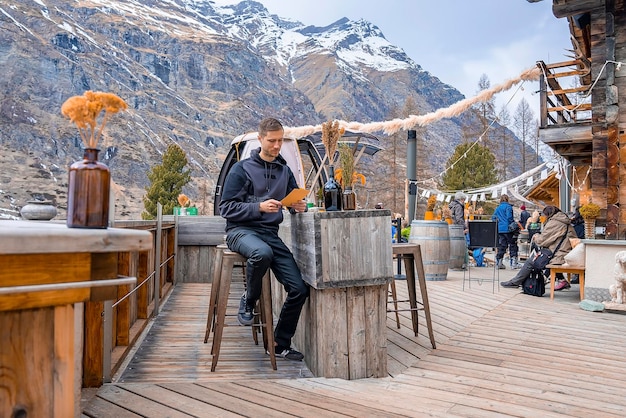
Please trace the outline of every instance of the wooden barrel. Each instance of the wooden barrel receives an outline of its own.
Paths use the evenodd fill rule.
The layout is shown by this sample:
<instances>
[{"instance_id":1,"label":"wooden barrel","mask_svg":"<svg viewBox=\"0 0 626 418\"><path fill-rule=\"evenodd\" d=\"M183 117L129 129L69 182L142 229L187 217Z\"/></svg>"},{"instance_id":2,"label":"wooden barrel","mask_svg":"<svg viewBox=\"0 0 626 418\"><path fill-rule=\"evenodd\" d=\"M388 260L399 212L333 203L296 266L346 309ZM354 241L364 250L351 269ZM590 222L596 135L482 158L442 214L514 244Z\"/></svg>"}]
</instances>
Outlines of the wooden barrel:
<instances>
[{"instance_id":1,"label":"wooden barrel","mask_svg":"<svg viewBox=\"0 0 626 418\"><path fill-rule=\"evenodd\" d=\"M450 249L449 226L447 222L441 221L430 221L414 220L411 224L411 230L408 242L420 244L426 280L433 281L439 281L446 280L450 261Z\"/></svg>"},{"instance_id":2,"label":"wooden barrel","mask_svg":"<svg viewBox=\"0 0 626 418\"><path fill-rule=\"evenodd\" d=\"M449 268L454 269L458 269L462 268L465 261L466 249L466 245L464 231L464 227L461 225L453 224L449 226L450 254L450 261Z\"/></svg>"}]
</instances>

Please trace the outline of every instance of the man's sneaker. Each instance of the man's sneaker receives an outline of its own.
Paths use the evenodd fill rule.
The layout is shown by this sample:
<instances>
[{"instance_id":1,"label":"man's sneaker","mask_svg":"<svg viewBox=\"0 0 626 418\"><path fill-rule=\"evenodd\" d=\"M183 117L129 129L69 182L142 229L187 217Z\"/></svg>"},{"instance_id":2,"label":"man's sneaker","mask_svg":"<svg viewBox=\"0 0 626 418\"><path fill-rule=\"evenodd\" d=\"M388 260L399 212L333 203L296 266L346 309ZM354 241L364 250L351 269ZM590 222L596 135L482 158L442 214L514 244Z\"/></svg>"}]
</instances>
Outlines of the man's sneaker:
<instances>
[{"instance_id":1,"label":"man's sneaker","mask_svg":"<svg viewBox=\"0 0 626 418\"><path fill-rule=\"evenodd\" d=\"M510 288L518 288L519 286L519 284L515 284L510 281L504 281L506 282L502 282L499 284L503 287Z\"/></svg>"},{"instance_id":2,"label":"man's sneaker","mask_svg":"<svg viewBox=\"0 0 626 418\"><path fill-rule=\"evenodd\" d=\"M275 348L275 355L278 357L284 358L288 360L297 361L302 361L304 357L304 355L294 349L290 348L285 348L287 349L277 346Z\"/></svg>"},{"instance_id":3,"label":"man's sneaker","mask_svg":"<svg viewBox=\"0 0 626 418\"><path fill-rule=\"evenodd\" d=\"M247 299L245 291L240 300L238 314L237 318L239 323L244 326L251 326L254 321L253 309L248 306Z\"/></svg>"},{"instance_id":4,"label":"man's sneaker","mask_svg":"<svg viewBox=\"0 0 626 418\"><path fill-rule=\"evenodd\" d=\"M555 283L554 290L556 291L570 288L571 287L569 283L565 280L560 280Z\"/></svg>"}]
</instances>

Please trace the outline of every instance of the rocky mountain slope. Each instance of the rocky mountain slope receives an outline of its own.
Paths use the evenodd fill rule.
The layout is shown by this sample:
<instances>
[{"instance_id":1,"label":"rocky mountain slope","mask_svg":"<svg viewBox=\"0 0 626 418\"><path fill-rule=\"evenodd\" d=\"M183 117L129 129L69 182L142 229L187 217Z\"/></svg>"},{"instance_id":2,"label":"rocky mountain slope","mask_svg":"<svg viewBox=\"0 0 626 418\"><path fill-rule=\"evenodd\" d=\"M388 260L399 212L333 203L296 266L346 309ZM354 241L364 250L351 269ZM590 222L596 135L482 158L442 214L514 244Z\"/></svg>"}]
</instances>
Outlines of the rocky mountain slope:
<instances>
[{"instance_id":1,"label":"rocky mountain slope","mask_svg":"<svg viewBox=\"0 0 626 418\"><path fill-rule=\"evenodd\" d=\"M0 0L0 65L4 69L0 84L0 217L13 216L29 199L43 197L53 200L64 219L65 213L68 165L82 157L81 143L76 128L59 113L64 100L87 90L115 92L129 104L129 110L116 115L107 126L100 159L110 166L116 190L116 218L138 218L143 206L142 199L150 167L161 162L161 155L172 141L180 145L187 153L194 179L185 191L195 200L204 200L205 213L212 213L210 197L200 198L201 190L212 191L231 138L256 129L259 119L272 114L289 126L313 125L334 118L363 122L385 120L411 97L422 113L450 105L464 96L421 68L400 49L389 43L373 23L343 19L321 29L272 15L259 3L247 0L235 6L220 8L210 1L194 0L87 0ZM461 123L471 123L471 115L430 125L424 136L432 170L439 170L461 139Z\"/></svg>"}]
</instances>

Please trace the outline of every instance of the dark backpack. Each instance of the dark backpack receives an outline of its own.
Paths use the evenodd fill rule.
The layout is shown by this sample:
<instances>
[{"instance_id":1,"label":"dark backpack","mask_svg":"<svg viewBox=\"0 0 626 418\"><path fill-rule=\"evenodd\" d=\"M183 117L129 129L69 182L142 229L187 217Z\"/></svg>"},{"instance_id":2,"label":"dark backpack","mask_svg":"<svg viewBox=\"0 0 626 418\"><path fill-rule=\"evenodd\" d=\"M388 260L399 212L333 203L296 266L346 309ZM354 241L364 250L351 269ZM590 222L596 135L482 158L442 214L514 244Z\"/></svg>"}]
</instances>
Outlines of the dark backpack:
<instances>
[{"instance_id":1,"label":"dark backpack","mask_svg":"<svg viewBox=\"0 0 626 418\"><path fill-rule=\"evenodd\" d=\"M533 269L529 277L524 280L522 284L522 289L524 294L541 297L545 294L545 281L543 273L541 271Z\"/></svg>"}]
</instances>

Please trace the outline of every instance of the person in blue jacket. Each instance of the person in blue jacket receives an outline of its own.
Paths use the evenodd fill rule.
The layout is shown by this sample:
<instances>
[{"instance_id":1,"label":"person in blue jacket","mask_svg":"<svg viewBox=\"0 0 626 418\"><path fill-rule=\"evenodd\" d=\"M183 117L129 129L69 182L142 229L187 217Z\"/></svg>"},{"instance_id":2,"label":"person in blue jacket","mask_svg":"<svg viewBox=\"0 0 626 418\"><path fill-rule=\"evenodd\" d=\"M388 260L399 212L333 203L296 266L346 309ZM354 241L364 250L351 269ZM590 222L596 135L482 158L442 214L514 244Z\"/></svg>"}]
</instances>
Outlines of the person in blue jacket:
<instances>
[{"instance_id":1,"label":"person in blue jacket","mask_svg":"<svg viewBox=\"0 0 626 418\"><path fill-rule=\"evenodd\" d=\"M219 206L220 215L226 219L226 243L228 248L247 258L246 271L246 290L241 297L237 319L241 325L252 325L254 321L253 308L260 297L262 279L269 267L287 293L275 330L275 354L286 359L299 361L303 360L303 355L291 347L291 340L296 330L302 308L309 294L309 287L303 279L297 264L291 252L278 235L279 225L283 220L282 199L298 186L295 177L280 153L283 142L284 129L281 123L273 118L267 118L260 122L258 137L261 147L251 152L251 156L236 163L231 169L226 177ZM302 200L293 204L289 209L290 213L306 211L306 202Z\"/></svg>"},{"instance_id":2,"label":"person in blue jacket","mask_svg":"<svg viewBox=\"0 0 626 418\"><path fill-rule=\"evenodd\" d=\"M498 269L505 269L503 262L504 256L508 247L512 268L518 268L518 247L516 237L513 232L509 232L509 225L515 222L512 205L510 204L508 195L502 194L500 199L500 203L496 208L491 219L497 221L498 233L498 246L496 256L496 261Z\"/></svg>"}]
</instances>

